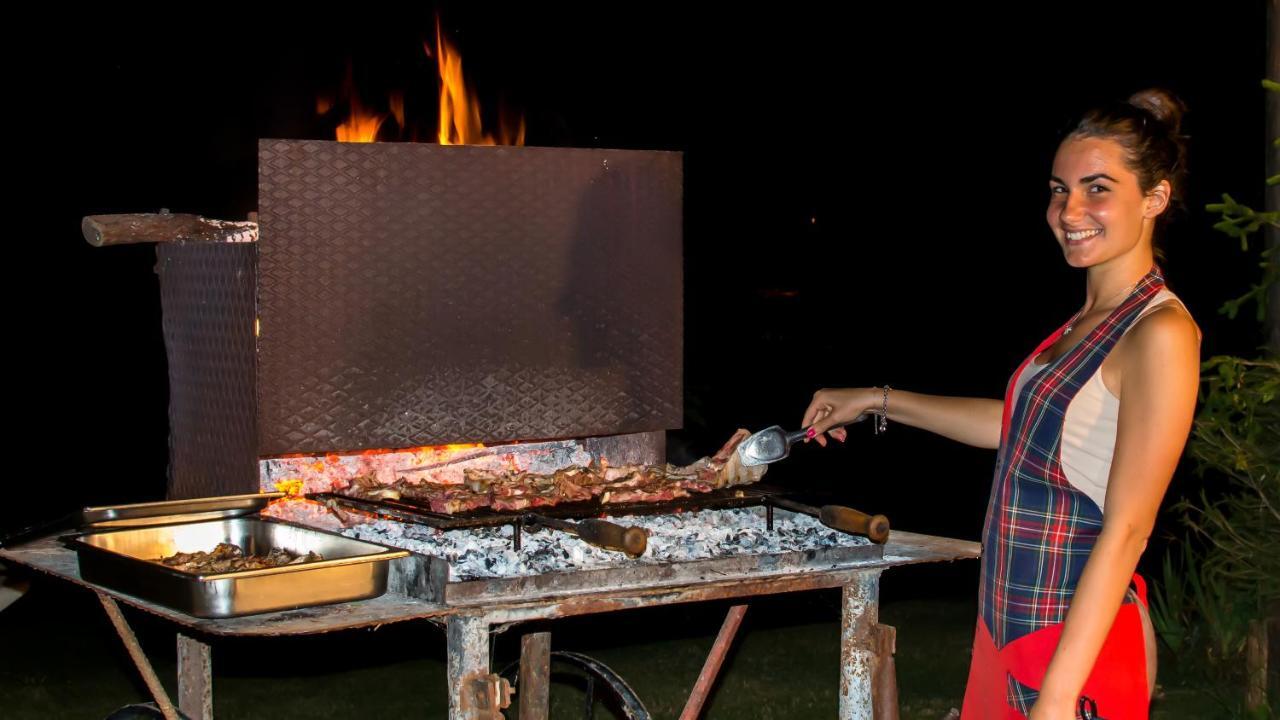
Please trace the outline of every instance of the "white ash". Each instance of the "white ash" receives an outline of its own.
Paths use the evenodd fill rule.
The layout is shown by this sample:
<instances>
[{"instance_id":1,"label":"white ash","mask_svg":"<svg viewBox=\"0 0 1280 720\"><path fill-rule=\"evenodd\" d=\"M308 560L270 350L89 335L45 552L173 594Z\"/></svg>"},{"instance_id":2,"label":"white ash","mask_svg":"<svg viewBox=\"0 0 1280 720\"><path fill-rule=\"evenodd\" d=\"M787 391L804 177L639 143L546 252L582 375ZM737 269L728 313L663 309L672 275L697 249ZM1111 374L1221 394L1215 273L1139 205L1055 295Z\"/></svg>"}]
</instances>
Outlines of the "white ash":
<instances>
[{"instance_id":1,"label":"white ash","mask_svg":"<svg viewBox=\"0 0 1280 720\"><path fill-rule=\"evenodd\" d=\"M650 533L646 553L634 561L621 553L597 548L568 533L540 528L523 530L521 550L513 549L511 525L463 530L444 530L382 519L344 529L344 535L441 558L450 563L452 579L507 577L621 566L631 563L659 564L740 555L773 554L870 543L866 538L832 530L810 516L775 509L774 530L767 530L765 508L722 509L666 515L606 517L619 524L642 527Z\"/></svg>"}]
</instances>

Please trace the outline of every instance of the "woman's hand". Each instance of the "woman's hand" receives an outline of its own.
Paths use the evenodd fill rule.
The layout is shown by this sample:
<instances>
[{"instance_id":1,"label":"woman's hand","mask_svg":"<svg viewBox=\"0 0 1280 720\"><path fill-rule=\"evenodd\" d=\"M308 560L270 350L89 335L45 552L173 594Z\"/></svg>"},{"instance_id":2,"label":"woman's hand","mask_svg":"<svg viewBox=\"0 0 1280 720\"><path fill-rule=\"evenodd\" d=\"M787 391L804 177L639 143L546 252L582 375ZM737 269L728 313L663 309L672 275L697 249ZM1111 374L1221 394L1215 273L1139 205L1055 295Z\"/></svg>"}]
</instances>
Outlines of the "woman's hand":
<instances>
[{"instance_id":1,"label":"woman's hand","mask_svg":"<svg viewBox=\"0 0 1280 720\"><path fill-rule=\"evenodd\" d=\"M822 389L816 392L804 415L802 426L810 429L810 433L806 440L813 439L825 448L827 435L841 442L846 441L847 433L843 426L859 419L874 405L873 394L880 391L873 388L842 388L838 389Z\"/></svg>"}]
</instances>

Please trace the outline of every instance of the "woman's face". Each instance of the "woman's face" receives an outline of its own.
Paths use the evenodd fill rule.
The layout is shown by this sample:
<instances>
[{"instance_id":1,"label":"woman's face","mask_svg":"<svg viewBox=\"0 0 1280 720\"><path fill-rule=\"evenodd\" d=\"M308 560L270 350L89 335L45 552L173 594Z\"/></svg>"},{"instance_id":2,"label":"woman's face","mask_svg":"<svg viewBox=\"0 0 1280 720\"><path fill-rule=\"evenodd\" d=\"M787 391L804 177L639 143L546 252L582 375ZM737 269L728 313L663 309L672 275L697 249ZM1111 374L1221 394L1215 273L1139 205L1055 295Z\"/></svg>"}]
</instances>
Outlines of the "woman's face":
<instances>
[{"instance_id":1,"label":"woman's face","mask_svg":"<svg viewBox=\"0 0 1280 720\"><path fill-rule=\"evenodd\" d=\"M1060 145L1053 162L1047 220L1070 266L1085 268L1134 252L1149 252L1154 218L1167 207L1169 184L1164 180L1149 193L1142 192L1137 175L1128 168L1123 147L1111 139L1070 137Z\"/></svg>"}]
</instances>

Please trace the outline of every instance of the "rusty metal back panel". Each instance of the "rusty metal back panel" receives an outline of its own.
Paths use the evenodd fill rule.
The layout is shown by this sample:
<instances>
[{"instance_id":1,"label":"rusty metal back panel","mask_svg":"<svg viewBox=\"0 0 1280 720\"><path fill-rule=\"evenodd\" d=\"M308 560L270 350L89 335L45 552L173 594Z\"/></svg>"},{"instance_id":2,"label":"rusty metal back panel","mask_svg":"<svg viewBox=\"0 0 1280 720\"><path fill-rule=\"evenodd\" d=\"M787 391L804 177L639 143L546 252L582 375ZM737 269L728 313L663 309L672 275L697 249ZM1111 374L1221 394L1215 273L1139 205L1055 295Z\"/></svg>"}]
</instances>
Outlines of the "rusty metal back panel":
<instances>
[{"instance_id":1,"label":"rusty metal back panel","mask_svg":"<svg viewBox=\"0 0 1280 720\"><path fill-rule=\"evenodd\" d=\"M667 152L262 140L260 144L258 412L259 452L265 455L412 446L467 441L499 442L653 431L679 427L682 419L682 156Z\"/></svg>"},{"instance_id":2,"label":"rusty metal back panel","mask_svg":"<svg viewBox=\"0 0 1280 720\"><path fill-rule=\"evenodd\" d=\"M253 332L255 297L255 244L165 243L157 246L157 266L163 310L162 323L167 353L169 383L170 459L168 497L172 499L257 492L258 488L254 341Z\"/></svg>"}]
</instances>

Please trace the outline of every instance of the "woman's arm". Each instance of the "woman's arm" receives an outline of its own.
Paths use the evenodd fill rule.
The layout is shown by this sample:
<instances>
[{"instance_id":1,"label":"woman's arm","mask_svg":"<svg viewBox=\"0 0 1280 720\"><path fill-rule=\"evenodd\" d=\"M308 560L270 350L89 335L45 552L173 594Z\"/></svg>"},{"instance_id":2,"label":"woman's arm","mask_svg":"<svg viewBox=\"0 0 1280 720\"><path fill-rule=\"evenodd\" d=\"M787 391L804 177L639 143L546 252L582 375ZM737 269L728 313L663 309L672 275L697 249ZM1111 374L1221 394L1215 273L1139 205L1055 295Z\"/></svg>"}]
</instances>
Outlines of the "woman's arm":
<instances>
[{"instance_id":1,"label":"woman's arm","mask_svg":"<svg viewBox=\"0 0 1280 720\"><path fill-rule=\"evenodd\" d=\"M989 449L997 449L1000 438L1003 404L1000 400L929 395L890 389L887 403L888 419L923 429L966 444ZM834 427L853 421L865 413L879 414L884 406L883 388L820 389L814 396L803 418L802 427L812 427L817 442L826 445L825 432L843 442L845 435L843 429Z\"/></svg>"}]
</instances>

